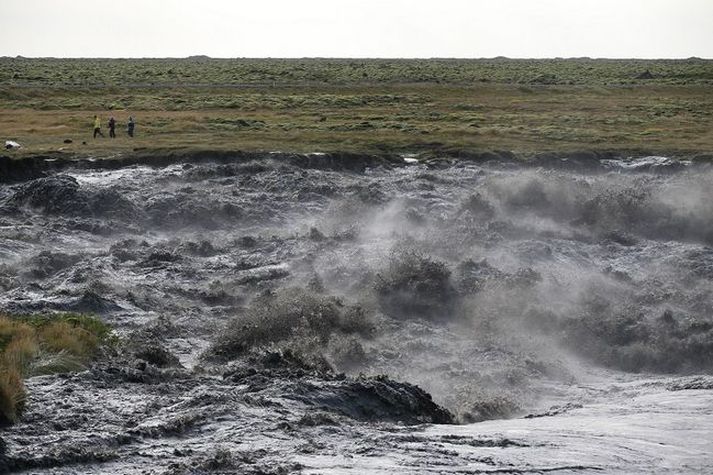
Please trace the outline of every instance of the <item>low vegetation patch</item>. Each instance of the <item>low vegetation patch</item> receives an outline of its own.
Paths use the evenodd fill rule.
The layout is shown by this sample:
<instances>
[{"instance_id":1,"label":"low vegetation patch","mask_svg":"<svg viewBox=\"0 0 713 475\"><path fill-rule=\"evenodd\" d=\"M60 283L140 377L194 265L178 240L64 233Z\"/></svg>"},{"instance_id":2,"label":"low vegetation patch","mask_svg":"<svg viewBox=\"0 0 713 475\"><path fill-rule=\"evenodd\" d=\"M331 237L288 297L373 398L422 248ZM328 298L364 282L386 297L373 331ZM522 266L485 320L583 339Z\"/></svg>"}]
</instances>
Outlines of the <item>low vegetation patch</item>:
<instances>
[{"instance_id":1,"label":"low vegetation patch","mask_svg":"<svg viewBox=\"0 0 713 475\"><path fill-rule=\"evenodd\" d=\"M48 316L30 315L14 316L0 314L0 424L4 425L15 422L25 407L26 399L26 392L23 379L29 376L74 371L82 369L97 353L101 344L111 336L110 328L97 318L75 314L64 314Z\"/></svg>"}]
</instances>

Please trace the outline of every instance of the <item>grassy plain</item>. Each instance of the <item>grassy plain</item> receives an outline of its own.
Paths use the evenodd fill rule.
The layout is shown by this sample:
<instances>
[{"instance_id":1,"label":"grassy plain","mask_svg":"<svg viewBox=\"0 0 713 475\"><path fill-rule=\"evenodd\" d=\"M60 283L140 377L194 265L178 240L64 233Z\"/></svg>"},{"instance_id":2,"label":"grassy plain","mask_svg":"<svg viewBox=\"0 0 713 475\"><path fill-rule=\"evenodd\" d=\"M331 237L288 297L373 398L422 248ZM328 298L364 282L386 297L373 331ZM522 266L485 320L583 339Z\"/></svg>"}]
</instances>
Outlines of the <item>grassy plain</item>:
<instances>
[{"instance_id":1,"label":"grassy plain","mask_svg":"<svg viewBox=\"0 0 713 475\"><path fill-rule=\"evenodd\" d=\"M679 60L514 60L502 58L487 60L441 60L213 59L198 57L186 59L48 59L0 58L0 139L14 139L25 147L15 156L26 156L63 150L67 154L105 157L157 150L258 150L306 152L352 151L370 153L501 149L524 153L589 149L681 154L713 151L713 61L697 59ZM93 115L102 117L104 135L111 114L119 121L118 139L91 139ZM137 120L136 138L127 138L124 124L130 114Z\"/></svg>"}]
</instances>

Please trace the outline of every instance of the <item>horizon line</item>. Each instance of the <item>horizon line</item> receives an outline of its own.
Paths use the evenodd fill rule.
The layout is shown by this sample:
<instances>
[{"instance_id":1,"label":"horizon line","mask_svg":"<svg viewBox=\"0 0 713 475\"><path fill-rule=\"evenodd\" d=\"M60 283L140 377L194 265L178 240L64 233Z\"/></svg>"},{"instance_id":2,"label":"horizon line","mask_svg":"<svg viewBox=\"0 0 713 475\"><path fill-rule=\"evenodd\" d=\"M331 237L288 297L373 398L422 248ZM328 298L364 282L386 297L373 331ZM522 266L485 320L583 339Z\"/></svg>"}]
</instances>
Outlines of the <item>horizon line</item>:
<instances>
[{"instance_id":1,"label":"horizon line","mask_svg":"<svg viewBox=\"0 0 713 475\"><path fill-rule=\"evenodd\" d=\"M520 57L499 55L495 56L470 57L460 56L404 56L400 57L374 56L231 56L213 56L202 54L195 54L184 56L44 56L10 55L0 55L0 59L59 59L82 60L125 60L158 59L198 59L221 60L585 60L610 60L614 61L637 60L649 61L664 60L694 60L711 61L713 57L690 56L684 57L628 57L584 56L564 56Z\"/></svg>"}]
</instances>

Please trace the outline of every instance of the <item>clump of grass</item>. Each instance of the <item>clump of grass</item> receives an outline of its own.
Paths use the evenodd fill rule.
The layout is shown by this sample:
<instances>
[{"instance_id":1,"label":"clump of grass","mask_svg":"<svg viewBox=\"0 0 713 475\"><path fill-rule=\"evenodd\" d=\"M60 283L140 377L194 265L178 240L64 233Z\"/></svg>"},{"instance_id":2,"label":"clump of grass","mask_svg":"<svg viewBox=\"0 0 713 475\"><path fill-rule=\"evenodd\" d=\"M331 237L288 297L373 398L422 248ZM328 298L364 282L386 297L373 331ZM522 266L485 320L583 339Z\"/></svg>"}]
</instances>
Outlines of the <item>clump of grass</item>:
<instances>
[{"instance_id":1,"label":"clump of grass","mask_svg":"<svg viewBox=\"0 0 713 475\"><path fill-rule=\"evenodd\" d=\"M0 425L10 424L16 421L25 407L26 393L23 378L28 376L80 370L96 355L100 345L111 336L110 328L97 318L76 314L62 314L51 316L26 315L20 316L0 315Z\"/></svg>"},{"instance_id":2,"label":"clump of grass","mask_svg":"<svg viewBox=\"0 0 713 475\"><path fill-rule=\"evenodd\" d=\"M9 318L5 316L0 316L0 351L4 351L7 346L12 342L12 340L25 338L33 335L33 328L27 324L17 320Z\"/></svg>"},{"instance_id":3,"label":"clump of grass","mask_svg":"<svg viewBox=\"0 0 713 475\"><path fill-rule=\"evenodd\" d=\"M14 422L25 405L26 393L22 375L27 371L32 360L38 352L38 346L34 336L34 329L28 324L5 317L0 317L0 422L5 424Z\"/></svg>"},{"instance_id":4,"label":"clump of grass","mask_svg":"<svg viewBox=\"0 0 713 475\"><path fill-rule=\"evenodd\" d=\"M64 351L77 356L87 356L93 353L97 346L99 338L91 332L80 327L75 326L65 321L61 321L48 324L39 329L39 337L44 343L48 351L58 353Z\"/></svg>"},{"instance_id":5,"label":"clump of grass","mask_svg":"<svg viewBox=\"0 0 713 475\"><path fill-rule=\"evenodd\" d=\"M26 397L26 392L22 375L17 369L13 368L0 367L0 421L3 425L14 422L25 407Z\"/></svg>"},{"instance_id":6,"label":"clump of grass","mask_svg":"<svg viewBox=\"0 0 713 475\"><path fill-rule=\"evenodd\" d=\"M9 368L14 368L24 373L30 369L32 363L39 351L39 346L37 340L32 336L20 336L22 337L12 339L5 348L0 358L0 364Z\"/></svg>"}]
</instances>

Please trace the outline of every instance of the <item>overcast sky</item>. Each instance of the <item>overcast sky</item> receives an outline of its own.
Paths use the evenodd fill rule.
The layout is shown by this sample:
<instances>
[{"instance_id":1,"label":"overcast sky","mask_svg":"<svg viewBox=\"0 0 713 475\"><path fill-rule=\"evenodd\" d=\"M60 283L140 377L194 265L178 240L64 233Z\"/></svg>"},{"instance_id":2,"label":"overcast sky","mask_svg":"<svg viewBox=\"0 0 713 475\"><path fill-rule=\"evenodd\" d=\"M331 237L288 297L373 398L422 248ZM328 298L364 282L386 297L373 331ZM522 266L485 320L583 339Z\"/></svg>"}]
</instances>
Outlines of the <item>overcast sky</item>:
<instances>
[{"instance_id":1,"label":"overcast sky","mask_svg":"<svg viewBox=\"0 0 713 475\"><path fill-rule=\"evenodd\" d=\"M0 56L117 57L180 57L201 54L217 57L574 57L580 56L601 57L683 58L693 56L713 58L713 0L268 0L0 0Z\"/></svg>"}]
</instances>

